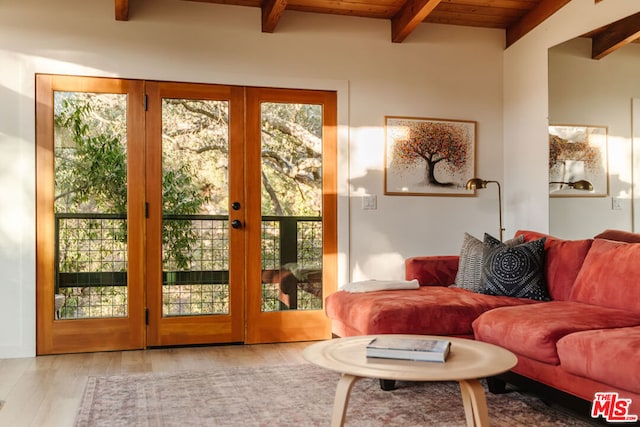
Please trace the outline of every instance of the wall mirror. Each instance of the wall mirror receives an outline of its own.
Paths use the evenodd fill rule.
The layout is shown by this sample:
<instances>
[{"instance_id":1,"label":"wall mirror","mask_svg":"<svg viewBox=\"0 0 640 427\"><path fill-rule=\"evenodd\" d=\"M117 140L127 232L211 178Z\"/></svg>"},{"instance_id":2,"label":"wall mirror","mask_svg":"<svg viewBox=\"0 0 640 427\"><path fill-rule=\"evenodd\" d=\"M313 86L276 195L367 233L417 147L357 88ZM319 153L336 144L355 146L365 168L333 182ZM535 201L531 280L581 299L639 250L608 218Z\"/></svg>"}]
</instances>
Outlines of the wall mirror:
<instances>
[{"instance_id":1,"label":"wall mirror","mask_svg":"<svg viewBox=\"0 0 640 427\"><path fill-rule=\"evenodd\" d=\"M550 132L550 143L554 147L549 159L550 181L570 182L582 179L590 173L598 182L596 190L572 190L568 184L550 184L549 216L549 234L568 239L590 238L606 229L616 229L640 232L640 40L636 39L597 59L592 58L599 50L597 36L599 30L562 43L549 49L549 124L567 128L563 138L554 140ZM592 147L598 144L588 141L589 129L600 134L601 145L603 128L606 135L604 155L600 144L600 154ZM640 29L640 14L635 14L635 26ZM604 190L602 177L607 179ZM570 137L570 131L575 131L575 137Z\"/></svg>"}]
</instances>

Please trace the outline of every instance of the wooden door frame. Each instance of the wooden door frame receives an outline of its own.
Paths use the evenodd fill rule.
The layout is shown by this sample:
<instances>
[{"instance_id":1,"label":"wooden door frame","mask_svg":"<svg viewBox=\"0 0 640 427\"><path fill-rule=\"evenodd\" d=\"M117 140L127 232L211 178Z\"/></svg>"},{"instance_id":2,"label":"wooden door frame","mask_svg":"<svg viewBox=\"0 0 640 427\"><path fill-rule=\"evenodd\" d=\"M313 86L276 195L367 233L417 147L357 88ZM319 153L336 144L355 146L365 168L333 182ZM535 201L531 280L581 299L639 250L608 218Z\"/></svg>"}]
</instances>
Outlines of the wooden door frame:
<instances>
[{"instance_id":1,"label":"wooden door frame","mask_svg":"<svg viewBox=\"0 0 640 427\"><path fill-rule=\"evenodd\" d=\"M246 269L230 267L231 281L242 284L233 297L242 303L231 303L234 321L214 333L216 342L243 342L248 343L310 340L330 337L330 323L323 310L279 312L261 312L261 264L249 261L261 258L260 242L261 230L260 175L247 170L247 165L261 165L260 145L250 141L261 141L260 105L262 101L319 104L323 105L323 289L324 297L336 290L337 280L337 92L325 91L188 84L135 80L38 74L36 80L36 354L47 354L134 349L173 344L167 336L185 325L177 318L163 319L165 331L161 332L157 324L145 325L146 307L161 311L161 290L150 291L150 284L162 274L160 256L155 262L149 262L146 253L159 250L147 247L147 237L151 227L156 227L161 218L152 207L146 219L147 205L157 203L158 189L146 179L146 170L157 171L161 165L148 162L149 139L161 137L161 127L147 126L155 107L150 103L152 114L145 113L146 94L153 96L176 93L185 98L191 92L196 99L203 92L226 88L231 104L230 148L234 158L241 159L241 173L231 178L245 183L231 182L230 203L239 200L243 209L236 211L229 209L229 222L236 218L246 226L243 230L230 229L230 233L244 233L240 239L232 239L234 257L229 261L234 265L245 265ZM128 94L127 121L127 172L129 185L127 191L127 226L140 232L128 234L128 317L69 320L56 320L54 314L55 274L54 233L54 140L53 136L54 94L56 90L73 92L124 93ZM211 338L211 324L197 319L191 326L197 332L179 344L197 344L215 342L193 337L204 334ZM246 119L251 108L258 112L258 119L251 125Z\"/></svg>"}]
</instances>

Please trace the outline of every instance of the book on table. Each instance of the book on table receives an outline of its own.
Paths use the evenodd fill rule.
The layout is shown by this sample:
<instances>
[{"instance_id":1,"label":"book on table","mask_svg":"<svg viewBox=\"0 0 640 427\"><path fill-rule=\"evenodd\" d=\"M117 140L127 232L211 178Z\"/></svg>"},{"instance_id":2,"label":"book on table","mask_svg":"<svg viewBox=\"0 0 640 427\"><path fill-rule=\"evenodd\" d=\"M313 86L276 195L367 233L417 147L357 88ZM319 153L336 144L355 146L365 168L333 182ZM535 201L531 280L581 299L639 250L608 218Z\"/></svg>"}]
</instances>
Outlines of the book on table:
<instances>
[{"instance_id":1,"label":"book on table","mask_svg":"<svg viewBox=\"0 0 640 427\"><path fill-rule=\"evenodd\" d=\"M407 338L386 336L383 335L375 338L366 346L366 356L373 358L384 358L423 361L436 362L445 362L450 350L451 342L447 340L433 339Z\"/></svg>"}]
</instances>

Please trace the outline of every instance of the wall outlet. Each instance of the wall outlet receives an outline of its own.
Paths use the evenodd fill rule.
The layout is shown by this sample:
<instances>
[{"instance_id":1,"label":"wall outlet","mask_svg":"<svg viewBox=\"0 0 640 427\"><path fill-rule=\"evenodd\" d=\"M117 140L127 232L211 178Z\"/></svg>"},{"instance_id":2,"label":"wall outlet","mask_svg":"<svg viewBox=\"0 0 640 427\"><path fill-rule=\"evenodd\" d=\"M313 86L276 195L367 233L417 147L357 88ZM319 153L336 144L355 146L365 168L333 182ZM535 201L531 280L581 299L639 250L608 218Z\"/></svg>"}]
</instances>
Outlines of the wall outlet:
<instances>
[{"instance_id":1,"label":"wall outlet","mask_svg":"<svg viewBox=\"0 0 640 427\"><path fill-rule=\"evenodd\" d=\"M622 206L621 199L617 197L612 197L612 210L622 210Z\"/></svg>"},{"instance_id":2,"label":"wall outlet","mask_svg":"<svg viewBox=\"0 0 640 427\"><path fill-rule=\"evenodd\" d=\"M365 210L373 210L377 209L377 199L376 195L366 195L362 197L362 209Z\"/></svg>"}]
</instances>

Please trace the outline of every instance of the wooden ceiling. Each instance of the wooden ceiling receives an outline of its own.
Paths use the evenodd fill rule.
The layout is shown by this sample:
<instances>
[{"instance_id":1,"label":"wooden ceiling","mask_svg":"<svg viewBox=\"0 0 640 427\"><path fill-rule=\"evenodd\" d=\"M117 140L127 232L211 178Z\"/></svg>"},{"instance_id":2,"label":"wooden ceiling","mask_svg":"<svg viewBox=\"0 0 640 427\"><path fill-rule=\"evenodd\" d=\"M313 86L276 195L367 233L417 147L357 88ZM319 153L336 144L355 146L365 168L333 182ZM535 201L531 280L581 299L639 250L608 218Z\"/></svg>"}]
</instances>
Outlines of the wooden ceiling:
<instances>
[{"instance_id":1,"label":"wooden ceiling","mask_svg":"<svg viewBox=\"0 0 640 427\"><path fill-rule=\"evenodd\" d=\"M391 42L401 43L421 22L477 27L504 29L506 33L506 46L508 47L552 15L571 0L320 0L185 0L260 8L262 13L262 32L270 33L276 31L281 17L287 10L383 19L391 21ZM588 35L594 38L594 58L597 49L599 58L640 37L640 13ZM129 21L129 0L115 0L115 20ZM593 0L596 3L603 0Z\"/></svg>"}]
</instances>

